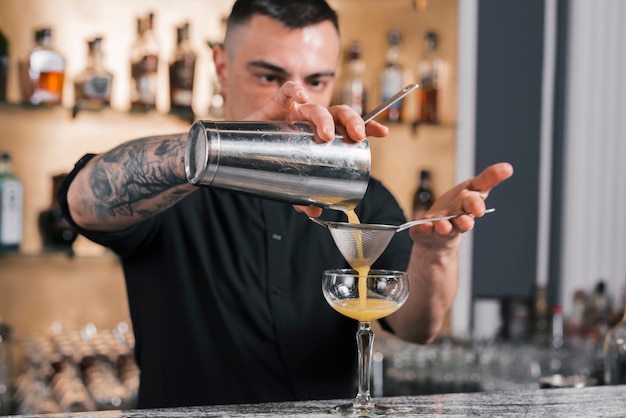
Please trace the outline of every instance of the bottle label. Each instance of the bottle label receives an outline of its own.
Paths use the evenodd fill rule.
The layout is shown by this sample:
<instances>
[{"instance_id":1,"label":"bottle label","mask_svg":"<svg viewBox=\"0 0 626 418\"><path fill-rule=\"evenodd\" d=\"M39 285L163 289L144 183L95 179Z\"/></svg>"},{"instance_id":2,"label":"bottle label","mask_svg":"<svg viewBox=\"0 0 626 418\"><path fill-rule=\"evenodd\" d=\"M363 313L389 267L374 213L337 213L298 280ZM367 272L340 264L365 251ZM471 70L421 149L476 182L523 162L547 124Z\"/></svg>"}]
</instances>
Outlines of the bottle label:
<instances>
[{"instance_id":1,"label":"bottle label","mask_svg":"<svg viewBox=\"0 0 626 418\"><path fill-rule=\"evenodd\" d=\"M404 83L403 82L402 74L395 72L386 72L382 79L382 94L381 101L386 101L394 95L403 88ZM403 100L399 100L389 107L398 109L402 107Z\"/></svg>"},{"instance_id":2,"label":"bottle label","mask_svg":"<svg viewBox=\"0 0 626 418\"><path fill-rule=\"evenodd\" d=\"M156 73L158 68L158 56L154 55L147 55L145 56L144 56L141 62L141 71L143 74Z\"/></svg>"},{"instance_id":3,"label":"bottle label","mask_svg":"<svg viewBox=\"0 0 626 418\"><path fill-rule=\"evenodd\" d=\"M138 62L132 65L132 75L135 82L135 88L133 104L135 104L147 107L154 107L156 103L157 89L157 79L158 57L155 55L146 55Z\"/></svg>"},{"instance_id":4,"label":"bottle label","mask_svg":"<svg viewBox=\"0 0 626 418\"><path fill-rule=\"evenodd\" d=\"M192 106L192 97L193 95L191 90L177 89L172 91L171 104L173 106Z\"/></svg>"},{"instance_id":5,"label":"bottle label","mask_svg":"<svg viewBox=\"0 0 626 418\"><path fill-rule=\"evenodd\" d=\"M170 78L171 100L171 105L177 107L191 107L192 101L194 78L194 74L195 58L192 56L186 56L170 64Z\"/></svg>"},{"instance_id":6,"label":"bottle label","mask_svg":"<svg viewBox=\"0 0 626 418\"><path fill-rule=\"evenodd\" d=\"M0 182L0 246L12 245L19 244L22 239L22 220L23 198L23 191L21 183L16 180L7 179Z\"/></svg>"},{"instance_id":7,"label":"bottle label","mask_svg":"<svg viewBox=\"0 0 626 418\"><path fill-rule=\"evenodd\" d=\"M344 90L343 98L343 102L352 108L356 112L360 115L363 115L365 112L366 92L362 81L358 79L354 79L347 83Z\"/></svg>"},{"instance_id":8,"label":"bottle label","mask_svg":"<svg viewBox=\"0 0 626 418\"><path fill-rule=\"evenodd\" d=\"M29 101L33 104L44 104L55 105L61 103L64 79L64 72L41 71L37 78L31 80L33 88L33 91Z\"/></svg>"},{"instance_id":9,"label":"bottle label","mask_svg":"<svg viewBox=\"0 0 626 418\"><path fill-rule=\"evenodd\" d=\"M111 85L111 79L107 77L94 76L91 80L87 81L83 86L83 90L82 91L85 98L89 99L100 100L104 102L108 102L110 97Z\"/></svg>"}]
</instances>

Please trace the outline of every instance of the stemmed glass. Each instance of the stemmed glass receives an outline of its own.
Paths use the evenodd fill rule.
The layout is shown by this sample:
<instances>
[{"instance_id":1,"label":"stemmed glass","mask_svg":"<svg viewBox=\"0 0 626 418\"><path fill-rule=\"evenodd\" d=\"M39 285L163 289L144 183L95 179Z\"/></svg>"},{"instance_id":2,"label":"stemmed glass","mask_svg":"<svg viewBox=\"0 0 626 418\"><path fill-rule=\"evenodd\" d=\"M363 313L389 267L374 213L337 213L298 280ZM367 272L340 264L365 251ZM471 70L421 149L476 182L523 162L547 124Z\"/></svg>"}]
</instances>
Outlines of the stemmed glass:
<instances>
[{"instance_id":1,"label":"stemmed glass","mask_svg":"<svg viewBox=\"0 0 626 418\"><path fill-rule=\"evenodd\" d=\"M386 317L401 307L407 299L409 292L409 277L407 272L388 270L371 270L366 274L360 274L354 270L348 269L324 270L322 285L323 294L330 306L341 314L359 321L359 325L356 335L358 354L358 392L352 403L335 407L335 412L357 416L382 416L393 412L390 406L375 404L371 398L370 389L370 372L372 349L374 338L374 334L371 328L371 321Z\"/></svg>"}]
</instances>

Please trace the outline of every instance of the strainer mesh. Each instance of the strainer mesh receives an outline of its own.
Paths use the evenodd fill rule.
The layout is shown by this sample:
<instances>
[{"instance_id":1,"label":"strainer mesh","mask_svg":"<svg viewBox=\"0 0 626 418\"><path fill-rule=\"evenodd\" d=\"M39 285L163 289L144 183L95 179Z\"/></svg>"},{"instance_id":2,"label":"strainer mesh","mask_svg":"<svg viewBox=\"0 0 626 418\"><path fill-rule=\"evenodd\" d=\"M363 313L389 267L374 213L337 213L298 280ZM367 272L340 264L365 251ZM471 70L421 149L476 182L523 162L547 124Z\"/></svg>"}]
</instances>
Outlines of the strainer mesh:
<instances>
[{"instance_id":1,"label":"strainer mesh","mask_svg":"<svg viewBox=\"0 0 626 418\"><path fill-rule=\"evenodd\" d=\"M384 251L395 233L394 229L371 229L367 228L359 229L335 227L330 227L329 229L337 247L343 256L353 269L357 269L363 266L371 266L380 256Z\"/></svg>"}]
</instances>

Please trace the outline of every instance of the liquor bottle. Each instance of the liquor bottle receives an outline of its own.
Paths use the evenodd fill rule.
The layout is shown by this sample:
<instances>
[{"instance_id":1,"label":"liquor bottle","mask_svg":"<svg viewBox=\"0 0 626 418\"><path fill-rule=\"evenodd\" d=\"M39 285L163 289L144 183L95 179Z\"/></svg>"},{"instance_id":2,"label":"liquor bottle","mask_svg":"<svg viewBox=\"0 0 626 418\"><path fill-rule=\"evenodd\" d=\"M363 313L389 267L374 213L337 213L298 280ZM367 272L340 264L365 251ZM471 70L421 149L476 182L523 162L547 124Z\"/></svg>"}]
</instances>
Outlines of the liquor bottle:
<instances>
[{"instance_id":1,"label":"liquor bottle","mask_svg":"<svg viewBox=\"0 0 626 418\"><path fill-rule=\"evenodd\" d=\"M547 345L549 338L549 334L550 330L549 325L549 306L547 296L547 291L545 286L541 284L537 284L535 288L532 313L531 319L532 321L530 329L532 334L531 337L534 342L541 345Z\"/></svg>"},{"instance_id":2,"label":"liquor bottle","mask_svg":"<svg viewBox=\"0 0 626 418\"><path fill-rule=\"evenodd\" d=\"M21 69L22 91L24 101L36 105L42 104L53 105L61 104L62 98L66 64L65 59L61 54L52 48L52 30L46 27L35 32L35 38L36 46L20 64Z\"/></svg>"},{"instance_id":3,"label":"liquor bottle","mask_svg":"<svg viewBox=\"0 0 626 418\"><path fill-rule=\"evenodd\" d=\"M5 152L0 155L0 251L14 251L18 250L22 240L23 210L23 185L21 181L14 173L10 154Z\"/></svg>"},{"instance_id":4,"label":"liquor bottle","mask_svg":"<svg viewBox=\"0 0 626 418\"><path fill-rule=\"evenodd\" d=\"M604 383L612 385L622 384L626 384L626 305L624 305L624 314L620 321L611 328L605 335L603 348L604 364ZM626 292L624 295L624 301L626 301Z\"/></svg>"},{"instance_id":5,"label":"liquor bottle","mask_svg":"<svg viewBox=\"0 0 626 418\"><path fill-rule=\"evenodd\" d=\"M63 181L67 176L65 173L52 176L52 197L50 207L39 214L39 227L42 239L42 244L45 249L66 251L70 255L74 254L72 246L77 237L77 233L64 216L57 202L57 194Z\"/></svg>"},{"instance_id":6,"label":"liquor bottle","mask_svg":"<svg viewBox=\"0 0 626 418\"><path fill-rule=\"evenodd\" d=\"M170 103L171 111L176 113L193 114L192 109L192 100L193 94L196 54L191 47L189 40L189 23L184 23L181 27L177 28L177 43L173 58L169 66L170 98Z\"/></svg>"},{"instance_id":7,"label":"liquor bottle","mask_svg":"<svg viewBox=\"0 0 626 418\"><path fill-rule=\"evenodd\" d=\"M566 324L566 335L572 337L581 338L586 335L585 320L586 302L587 296L582 289L577 289L574 293L572 308L572 312L569 319Z\"/></svg>"},{"instance_id":8,"label":"liquor bottle","mask_svg":"<svg viewBox=\"0 0 626 418\"><path fill-rule=\"evenodd\" d=\"M350 44L349 53L348 72L342 86L340 102L346 104L362 116L366 113L366 108L367 90L365 84L363 75L365 70L365 64L361 55L361 45L359 41L354 41Z\"/></svg>"},{"instance_id":9,"label":"liquor bottle","mask_svg":"<svg viewBox=\"0 0 626 418\"><path fill-rule=\"evenodd\" d=\"M113 74L104 67L104 57L102 51L102 37L97 37L88 41L88 54L86 67L82 73L76 77L74 82L75 86L75 109L81 109L98 110L109 106L113 78Z\"/></svg>"},{"instance_id":10,"label":"liquor bottle","mask_svg":"<svg viewBox=\"0 0 626 418\"><path fill-rule=\"evenodd\" d=\"M440 119L440 104L443 64L443 60L439 57L437 48L438 40L437 34L432 31L428 31L425 37L425 48L423 56L419 62L418 67L418 78L420 86L418 97L418 113L417 120L421 123L439 123Z\"/></svg>"},{"instance_id":11,"label":"liquor bottle","mask_svg":"<svg viewBox=\"0 0 626 418\"><path fill-rule=\"evenodd\" d=\"M596 284L587 302L585 314L586 327L588 332L588 337L596 341L602 340L608 330L608 324L609 314L611 310L611 302L606 291L606 283L600 279Z\"/></svg>"},{"instance_id":12,"label":"liquor bottle","mask_svg":"<svg viewBox=\"0 0 626 418\"><path fill-rule=\"evenodd\" d=\"M413 198L413 219L420 219L430 208L434 202L434 195L431 183L431 173L427 170L421 170L420 175L419 183Z\"/></svg>"},{"instance_id":13,"label":"liquor bottle","mask_svg":"<svg viewBox=\"0 0 626 418\"><path fill-rule=\"evenodd\" d=\"M0 317L0 416L10 415L13 411L12 404L11 377L11 366L12 360L11 351L11 327L7 324L1 314Z\"/></svg>"},{"instance_id":14,"label":"liquor bottle","mask_svg":"<svg viewBox=\"0 0 626 418\"><path fill-rule=\"evenodd\" d=\"M7 39L0 30L0 102L6 102L7 84L8 75L9 55L9 44Z\"/></svg>"},{"instance_id":15,"label":"liquor bottle","mask_svg":"<svg viewBox=\"0 0 626 418\"><path fill-rule=\"evenodd\" d=\"M404 85L404 80L403 69L399 62L400 50L400 44L401 36L399 30L393 29L389 32L387 56L385 68L383 71L381 79L381 102L385 101L402 89ZM394 104L381 114L381 118L387 122L400 122L402 119L403 99Z\"/></svg>"},{"instance_id":16,"label":"liquor bottle","mask_svg":"<svg viewBox=\"0 0 626 418\"><path fill-rule=\"evenodd\" d=\"M158 60L159 46L154 31L154 14L150 13L145 19L138 19L138 38L131 51L131 111L150 111L156 109L157 86Z\"/></svg>"}]
</instances>

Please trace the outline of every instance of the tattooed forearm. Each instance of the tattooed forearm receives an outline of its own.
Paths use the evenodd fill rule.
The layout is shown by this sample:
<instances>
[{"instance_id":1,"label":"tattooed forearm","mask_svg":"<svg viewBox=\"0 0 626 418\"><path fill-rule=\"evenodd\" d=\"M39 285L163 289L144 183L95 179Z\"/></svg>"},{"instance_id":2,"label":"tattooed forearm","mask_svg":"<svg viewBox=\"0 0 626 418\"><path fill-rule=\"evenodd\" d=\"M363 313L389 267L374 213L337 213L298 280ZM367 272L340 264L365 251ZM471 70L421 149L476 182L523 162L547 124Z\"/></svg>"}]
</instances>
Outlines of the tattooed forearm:
<instances>
[{"instance_id":1,"label":"tattooed forearm","mask_svg":"<svg viewBox=\"0 0 626 418\"><path fill-rule=\"evenodd\" d=\"M182 198L190 191L177 187L187 183L182 169L185 143L176 136L170 137L153 137L141 139L124 144L103 155L94 165L89 180L89 184L95 199L92 207L93 213L98 219L106 220L117 216L146 218L167 208Z\"/></svg>"}]
</instances>

